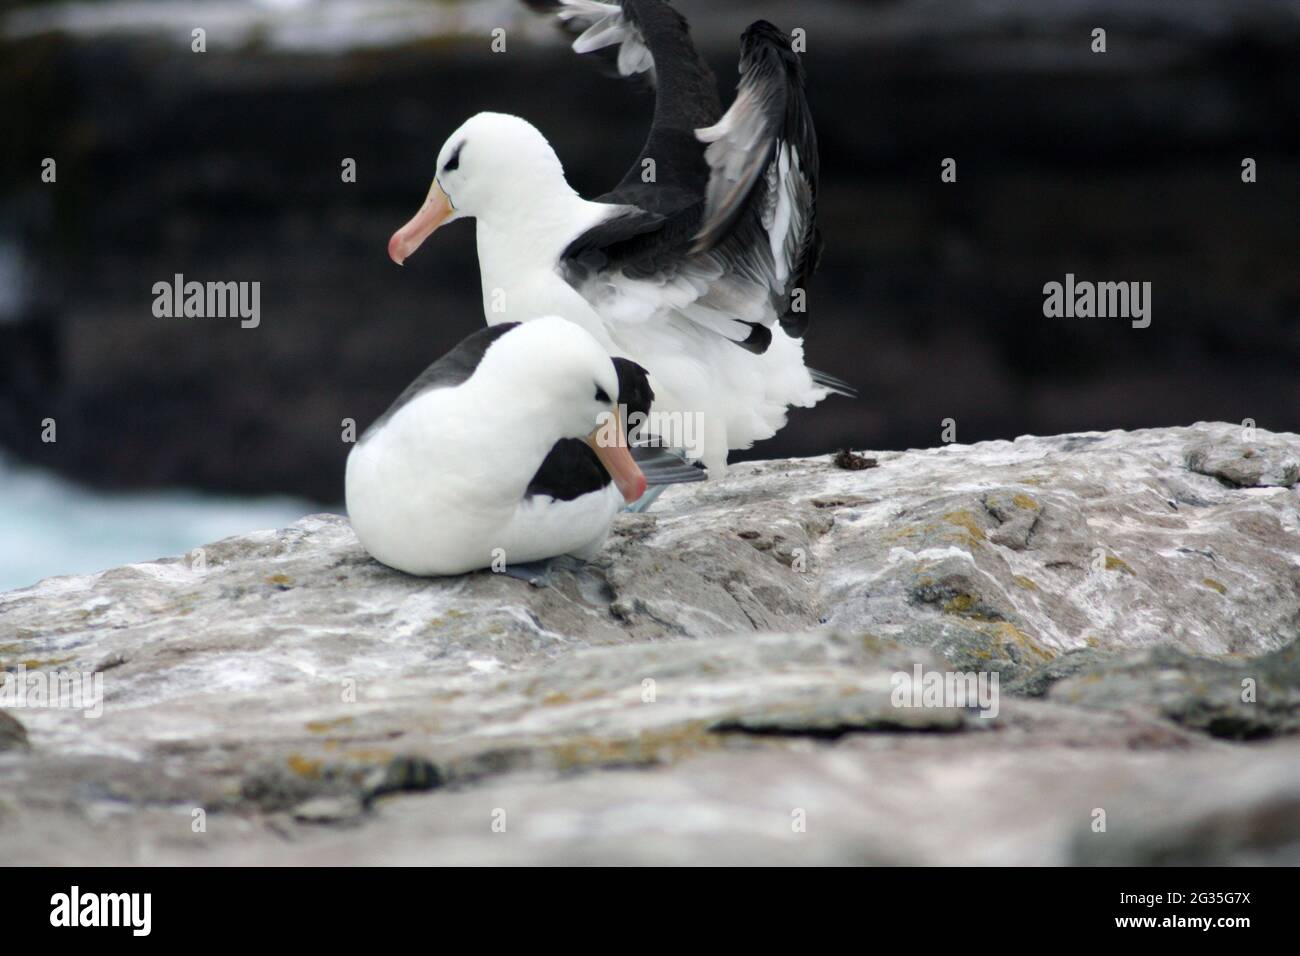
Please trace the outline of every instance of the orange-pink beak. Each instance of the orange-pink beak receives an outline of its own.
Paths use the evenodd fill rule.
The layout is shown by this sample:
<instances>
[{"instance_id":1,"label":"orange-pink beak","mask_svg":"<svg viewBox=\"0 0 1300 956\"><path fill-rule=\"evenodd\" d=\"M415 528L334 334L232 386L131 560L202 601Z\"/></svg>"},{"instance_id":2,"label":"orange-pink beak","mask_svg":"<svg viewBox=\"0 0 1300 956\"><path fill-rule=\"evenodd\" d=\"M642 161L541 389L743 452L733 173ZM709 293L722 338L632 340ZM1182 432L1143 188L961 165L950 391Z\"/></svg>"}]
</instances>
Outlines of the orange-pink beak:
<instances>
[{"instance_id":1,"label":"orange-pink beak","mask_svg":"<svg viewBox=\"0 0 1300 956\"><path fill-rule=\"evenodd\" d=\"M455 217L455 211L449 199L435 179L425 201L414 217L392 235L388 245L389 257L400 266L438 228Z\"/></svg>"},{"instance_id":2,"label":"orange-pink beak","mask_svg":"<svg viewBox=\"0 0 1300 956\"><path fill-rule=\"evenodd\" d=\"M630 504L636 501L646 492L647 481L629 451L620 415L614 411L610 420L593 431L586 440L614 481L626 503Z\"/></svg>"}]
</instances>

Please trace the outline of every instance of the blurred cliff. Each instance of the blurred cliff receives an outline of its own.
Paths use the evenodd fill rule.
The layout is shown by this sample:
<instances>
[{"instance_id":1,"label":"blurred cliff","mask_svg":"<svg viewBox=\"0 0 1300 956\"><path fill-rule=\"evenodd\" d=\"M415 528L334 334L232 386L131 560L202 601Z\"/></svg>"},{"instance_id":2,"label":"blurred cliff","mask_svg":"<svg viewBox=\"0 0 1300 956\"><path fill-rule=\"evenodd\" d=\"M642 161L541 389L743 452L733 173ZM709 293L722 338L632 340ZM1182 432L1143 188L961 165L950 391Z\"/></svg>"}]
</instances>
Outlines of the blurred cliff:
<instances>
[{"instance_id":1,"label":"blurred cliff","mask_svg":"<svg viewBox=\"0 0 1300 956\"><path fill-rule=\"evenodd\" d=\"M650 96L576 58L549 24L513 2L237 2L182 4L136 0L68 6L24 3L0 15L0 107L6 138L0 157L0 445L32 462L107 488L191 486L227 491L296 493L329 502L341 499L343 418L365 425L430 361L483 321L471 224L449 227L400 270L385 257L386 238L423 200L442 139L469 114L488 108L531 118L554 143L577 189L588 195L608 189L637 153L649 121ZM807 67L823 157L822 221L828 248L809 298L808 363L858 384L863 397L794 413L788 429L749 456L806 455L846 444L884 449L938 444L942 419L956 419L957 440L1246 418L1285 431L1300 421L1300 2L938 2L782 3L680 1L730 100L739 32L758 16L807 31ZM1153 282L1153 324L1138 330L1122 319L1044 319L1041 287L1069 273L1082 279ZM245 330L236 319L156 319L151 287L179 272L196 281L260 281L262 325ZM940 183L942 158L957 158L958 182ZM1092 28L1106 28L1108 53L1090 52ZM190 52L192 28L206 29L208 53ZM1258 183L1241 182L1242 158L1258 161ZM490 52L492 28L507 29L507 52ZM57 184L41 183L43 158L57 159ZM40 441L44 418L56 419L58 443ZM356 183L340 180L343 158L357 160Z\"/></svg>"}]
</instances>

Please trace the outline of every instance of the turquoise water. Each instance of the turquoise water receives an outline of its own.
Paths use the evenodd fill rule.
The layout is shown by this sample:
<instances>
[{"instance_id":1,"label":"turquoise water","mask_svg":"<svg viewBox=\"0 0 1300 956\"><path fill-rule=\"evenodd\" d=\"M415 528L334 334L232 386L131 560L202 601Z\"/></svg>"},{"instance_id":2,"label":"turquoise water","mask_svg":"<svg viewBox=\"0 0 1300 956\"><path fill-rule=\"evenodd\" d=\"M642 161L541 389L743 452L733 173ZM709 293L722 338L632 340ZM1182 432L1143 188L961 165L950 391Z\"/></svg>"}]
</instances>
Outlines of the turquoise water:
<instances>
[{"instance_id":1,"label":"turquoise water","mask_svg":"<svg viewBox=\"0 0 1300 956\"><path fill-rule=\"evenodd\" d=\"M319 505L286 497L243 498L182 491L146 493L105 493L90 490L51 474L0 458L0 590L26 586L48 576L96 572L120 565L178 554L231 535L287 525L306 514L322 510Z\"/></svg>"}]
</instances>

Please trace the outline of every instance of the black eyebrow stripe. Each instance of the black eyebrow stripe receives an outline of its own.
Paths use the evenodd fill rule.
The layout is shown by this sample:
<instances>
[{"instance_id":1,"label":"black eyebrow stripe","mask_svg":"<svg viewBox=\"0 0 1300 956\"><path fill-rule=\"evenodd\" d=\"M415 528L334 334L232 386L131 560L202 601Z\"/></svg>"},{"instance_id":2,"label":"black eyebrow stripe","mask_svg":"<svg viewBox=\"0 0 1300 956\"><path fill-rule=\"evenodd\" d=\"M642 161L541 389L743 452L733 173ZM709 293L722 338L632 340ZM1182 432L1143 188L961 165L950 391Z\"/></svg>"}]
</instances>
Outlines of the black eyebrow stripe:
<instances>
[{"instance_id":1,"label":"black eyebrow stripe","mask_svg":"<svg viewBox=\"0 0 1300 956\"><path fill-rule=\"evenodd\" d=\"M452 154L444 165L442 171L443 173L457 169L459 165L460 156L466 141L462 141L454 150Z\"/></svg>"}]
</instances>

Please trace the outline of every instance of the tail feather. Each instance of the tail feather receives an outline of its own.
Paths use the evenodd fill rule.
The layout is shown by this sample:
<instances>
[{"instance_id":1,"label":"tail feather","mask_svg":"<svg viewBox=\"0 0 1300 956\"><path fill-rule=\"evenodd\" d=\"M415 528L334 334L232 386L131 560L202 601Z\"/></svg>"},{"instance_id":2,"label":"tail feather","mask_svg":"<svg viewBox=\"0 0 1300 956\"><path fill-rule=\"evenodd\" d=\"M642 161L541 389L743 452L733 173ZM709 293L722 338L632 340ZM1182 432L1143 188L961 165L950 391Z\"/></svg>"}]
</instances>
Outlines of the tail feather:
<instances>
[{"instance_id":1,"label":"tail feather","mask_svg":"<svg viewBox=\"0 0 1300 956\"><path fill-rule=\"evenodd\" d=\"M672 450L656 446L632 446L631 451L634 459L644 475L648 484L652 486L703 481L709 477L703 465L688 461Z\"/></svg>"},{"instance_id":2,"label":"tail feather","mask_svg":"<svg viewBox=\"0 0 1300 956\"><path fill-rule=\"evenodd\" d=\"M857 398L859 394L857 388L838 378L827 373L809 368L809 373L814 383L819 386L828 389L831 393L850 398Z\"/></svg>"}]
</instances>

